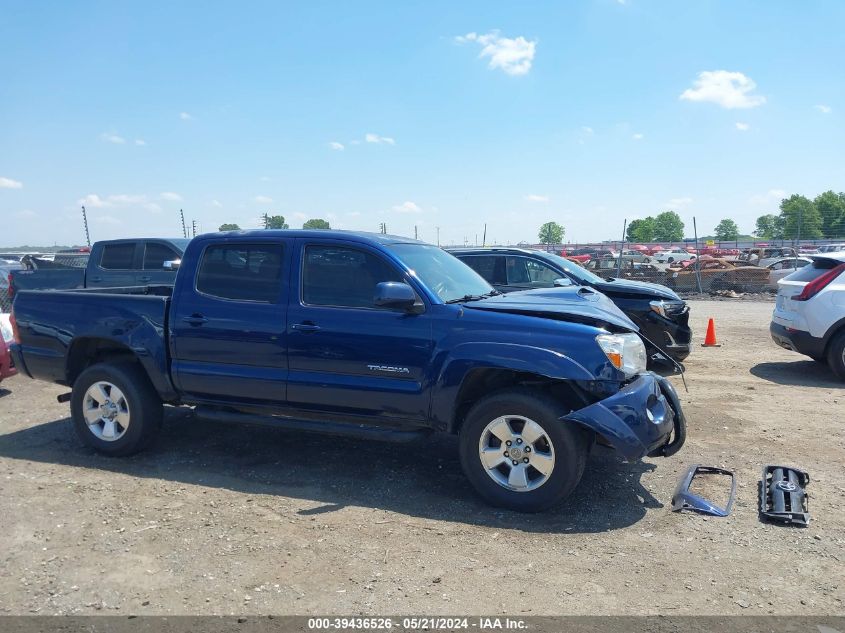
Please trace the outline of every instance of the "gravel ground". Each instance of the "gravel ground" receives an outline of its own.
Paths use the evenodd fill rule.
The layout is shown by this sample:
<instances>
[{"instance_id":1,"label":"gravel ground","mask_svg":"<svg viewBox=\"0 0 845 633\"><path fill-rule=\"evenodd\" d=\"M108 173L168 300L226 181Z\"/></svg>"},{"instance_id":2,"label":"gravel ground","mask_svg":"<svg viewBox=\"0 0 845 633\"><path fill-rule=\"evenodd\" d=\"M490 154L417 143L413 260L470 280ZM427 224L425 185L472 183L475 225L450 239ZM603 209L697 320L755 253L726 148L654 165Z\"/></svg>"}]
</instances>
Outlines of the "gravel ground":
<instances>
[{"instance_id":1,"label":"gravel ground","mask_svg":"<svg viewBox=\"0 0 845 633\"><path fill-rule=\"evenodd\" d=\"M625 464L606 448L595 449L580 487L562 508L549 514L527 516L490 509L475 497L461 473L454 439L443 437L415 446L390 445L196 421L178 411L170 411L158 445L138 457L104 459L81 446L69 426L67 407L54 399L64 389L16 376L0 388L0 614L267 614L381 613L464 614L844 614L845 559L843 388L824 367L773 345L767 334L771 302L693 301L693 325L700 342L708 316L715 318L722 348L696 348L687 363L689 392L682 395L690 425L688 443L676 457ZM785 463L809 470L812 522L807 529L767 525L757 517L757 482L764 463ZM735 469L739 494L730 518L670 513L669 502L679 476L694 462Z\"/></svg>"}]
</instances>

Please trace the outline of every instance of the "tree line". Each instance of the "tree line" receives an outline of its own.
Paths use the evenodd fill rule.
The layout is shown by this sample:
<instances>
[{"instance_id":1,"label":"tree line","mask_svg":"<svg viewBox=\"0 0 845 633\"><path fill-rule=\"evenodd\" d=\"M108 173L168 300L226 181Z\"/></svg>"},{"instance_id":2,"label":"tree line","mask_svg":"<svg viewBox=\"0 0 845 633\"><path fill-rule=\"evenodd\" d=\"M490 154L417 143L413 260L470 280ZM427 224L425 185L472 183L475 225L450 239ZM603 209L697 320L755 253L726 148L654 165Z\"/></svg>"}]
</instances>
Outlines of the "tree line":
<instances>
[{"instance_id":1,"label":"tree line","mask_svg":"<svg viewBox=\"0 0 845 633\"><path fill-rule=\"evenodd\" d=\"M262 217L263 229L286 229L290 228L283 215L274 215L264 214ZM315 218L317 219L310 219L303 223L302 229L322 229L327 230L331 228L329 222L323 219ZM219 226L219 231L232 231L242 229L237 223L225 223Z\"/></svg>"},{"instance_id":2,"label":"tree line","mask_svg":"<svg viewBox=\"0 0 845 633\"><path fill-rule=\"evenodd\" d=\"M845 237L845 193L830 190L820 194L813 200L797 193L781 201L779 214L768 214L758 217L756 221L755 235L767 239L789 239L804 238L809 239Z\"/></svg>"}]
</instances>

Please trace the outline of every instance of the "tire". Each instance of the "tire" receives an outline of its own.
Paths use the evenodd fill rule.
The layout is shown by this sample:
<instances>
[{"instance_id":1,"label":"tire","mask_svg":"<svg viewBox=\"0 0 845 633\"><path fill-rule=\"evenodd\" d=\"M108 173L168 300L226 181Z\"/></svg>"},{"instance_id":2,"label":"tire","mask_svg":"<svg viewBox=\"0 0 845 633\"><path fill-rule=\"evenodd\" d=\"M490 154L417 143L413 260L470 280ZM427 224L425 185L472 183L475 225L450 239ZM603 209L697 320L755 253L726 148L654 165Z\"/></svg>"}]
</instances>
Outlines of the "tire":
<instances>
[{"instance_id":1,"label":"tire","mask_svg":"<svg viewBox=\"0 0 845 633\"><path fill-rule=\"evenodd\" d=\"M830 368L839 379L845 381L845 330L835 336L829 343L827 358Z\"/></svg>"},{"instance_id":2,"label":"tire","mask_svg":"<svg viewBox=\"0 0 845 633\"><path fill-rule=\"evenodd\" d=\"M559 504L574 490L582 476L593 435L573 423L559 422L558 418L570 412L568 407L538 391L515 388L492 394L478 401L469 412L460 430L459 443L461 463L465 474L480 496L491 505L523 512L539 512ZM488 466L482 460L482 449L489 453ZM514 461L512 451L519 451ZM514 442L509 449L505 441ZM491 467L496 461L500 462L496 468ZM492 432L491 427L496 428L498 435ZM512 480L517 487L509 487Z\"/></svg>"},{"instance_id":3,"label":"tire","mask_svg":"<svg viewBox=\"0 0 845 633\"><path fill-rule=\"evenodd\" d=\"M74 383L71 400L71 415L76 433L84 444L103 454L111 456L127 456L141 451L152 443L160 431L163 415L163 404L141 367L131 363L101 363L89 367L80 374Z\"/></svg>"}]
</instances>

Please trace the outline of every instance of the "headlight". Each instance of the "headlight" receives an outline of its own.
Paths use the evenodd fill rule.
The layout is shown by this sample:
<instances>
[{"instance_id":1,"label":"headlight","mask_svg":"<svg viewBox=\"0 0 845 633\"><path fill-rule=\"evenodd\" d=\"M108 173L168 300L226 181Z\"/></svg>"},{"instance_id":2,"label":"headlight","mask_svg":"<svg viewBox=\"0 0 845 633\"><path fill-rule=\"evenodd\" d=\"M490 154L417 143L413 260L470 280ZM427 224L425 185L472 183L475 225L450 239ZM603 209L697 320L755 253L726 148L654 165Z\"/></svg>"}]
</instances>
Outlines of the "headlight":
<instances>
[{"instance_id":1,"label":"headlight","mask_svg":"<svg viewBox=\"0 0 845 633\"><path fill-rule=\"evenodd\" d=\"M625 334L603 334L596 337L596 341L602 350L614 366L623 372L629 378L646 371L647 357L645 347L639 336L635 333L627 333Z\"/></svg>"},{"instance_id":2,"label":"headlight","mask_svg":"<svg viewBox=\"0 0 845 633\"><path fill-rule=\"evenodd\" d=\"M649 303L651 310L665 318L670 318L682 315L686 312L687 307L685 301L674 301L656 300Z\"/></svg>"}]
</instances>

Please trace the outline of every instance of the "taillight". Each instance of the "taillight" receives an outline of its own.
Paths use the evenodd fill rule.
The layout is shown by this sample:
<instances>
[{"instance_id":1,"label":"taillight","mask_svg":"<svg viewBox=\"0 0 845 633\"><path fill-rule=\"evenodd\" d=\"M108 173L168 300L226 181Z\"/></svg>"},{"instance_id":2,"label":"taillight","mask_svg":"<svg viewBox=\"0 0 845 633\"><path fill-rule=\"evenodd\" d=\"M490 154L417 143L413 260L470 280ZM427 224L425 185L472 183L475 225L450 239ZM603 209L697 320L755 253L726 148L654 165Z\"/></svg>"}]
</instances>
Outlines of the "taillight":
<instances>
[{"instance_id":1,"label":"taillight","mask_svg":"<svg viewBox=\"0 0 845 633\"><path fill-rule=\"evenodd\" d=\"M13 338L16 343L20 344L20 339L19 332L13 310L10 316L9 320L12 330Z\"/></svg>"},{"instance_id":2,"label":"taillight","mask_svg":"<svg viewBox=\"0 0 845 633\"><path fill-rule=\"evenodd\" d=\"M845 264L841 264L829 270L812 281L806 284L800 294L791 298L796 301L806 301L812 298L822 290L841 274L845 271Z\"/></svg>"}]
</instances>

